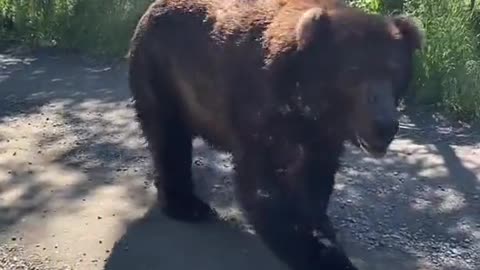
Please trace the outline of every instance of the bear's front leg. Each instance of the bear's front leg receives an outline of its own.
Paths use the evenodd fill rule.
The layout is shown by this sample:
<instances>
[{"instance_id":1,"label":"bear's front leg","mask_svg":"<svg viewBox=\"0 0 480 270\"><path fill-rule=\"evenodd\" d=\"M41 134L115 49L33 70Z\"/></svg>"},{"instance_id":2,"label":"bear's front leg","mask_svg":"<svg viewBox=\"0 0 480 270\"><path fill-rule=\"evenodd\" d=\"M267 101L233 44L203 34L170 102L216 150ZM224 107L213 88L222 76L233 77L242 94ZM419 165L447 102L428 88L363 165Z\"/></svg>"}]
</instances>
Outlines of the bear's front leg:
<instances>
[{"instance_id":1,"label":"bear's front leg","mask_svg":"<svg viewBox=\"0 0 480 270\"><path fill-rule=\"evenodd\" d=\"M310 270L314 269L337 270L352 270L356 269L350 261L341 247L336 241L334 231L326 212L326 208L323 204L328 201L329 192L322 195L322 191L313 192L308 190L308 182L303 179L286 179L295 181L286 183L278 169L272 161L276 158L269 156L268 151L259 152L258 147L251 151L247 150L237 160L236 192L241 204L245 211L248 219L253 225L258 235L277 257L293 270ZM311 198L313 193L327 198ZM306 171L303 175L307 177L312 175ZM311 210L317 208L317 213Z\"/></svg>"}]
</instances>

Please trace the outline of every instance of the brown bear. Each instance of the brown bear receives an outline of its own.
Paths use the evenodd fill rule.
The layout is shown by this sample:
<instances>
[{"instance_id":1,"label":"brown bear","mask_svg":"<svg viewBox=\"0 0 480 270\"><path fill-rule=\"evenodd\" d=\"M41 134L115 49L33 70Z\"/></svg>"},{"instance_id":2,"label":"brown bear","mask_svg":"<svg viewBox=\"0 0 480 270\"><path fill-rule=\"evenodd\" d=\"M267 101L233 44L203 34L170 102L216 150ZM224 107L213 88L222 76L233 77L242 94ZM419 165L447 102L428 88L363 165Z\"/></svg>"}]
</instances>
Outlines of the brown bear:
<instances>
[{"instance_id":1,"label":"brown bear","mask_svg":"<svg viewBox=\"0 0 480 270\"><path fill-rule=\"evenodd\" d=\"M170 217L189 222L200 221L214 215L210 207L194 195L192 179L192 137L200 136L221 150L231 152L234 158L237 196L256 232L277 257L294 270L321 269L330 270L355 269L336 239L334 231L327 215L327 209L345 142L351 141L376 157L383 156L398 130L397 104L411 82L414 52L422 46L422 35L417 26L408 17L368 14L336 0L160 0L153 3L140 20L133 36L129 53L129 80L138 118L152 155L156 172L155 182L164 212Z\"/></svg>"}]
</instances>

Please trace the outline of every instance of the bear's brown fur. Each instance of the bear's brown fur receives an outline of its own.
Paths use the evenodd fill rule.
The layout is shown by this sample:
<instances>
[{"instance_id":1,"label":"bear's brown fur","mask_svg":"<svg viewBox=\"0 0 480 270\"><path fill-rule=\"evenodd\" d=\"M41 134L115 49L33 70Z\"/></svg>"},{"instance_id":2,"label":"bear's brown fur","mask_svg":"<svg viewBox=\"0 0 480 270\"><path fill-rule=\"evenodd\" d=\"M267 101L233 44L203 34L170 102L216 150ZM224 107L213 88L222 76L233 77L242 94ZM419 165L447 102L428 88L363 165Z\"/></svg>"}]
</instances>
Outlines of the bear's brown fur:
<instances>
[{"instance_id":1,"label":"bear's brown fur","mask_svg":"<svg viewBox=\"0 0 480 270\"><path fill-rule=\"evenodd\" d=\"M236 168L236 189L239 200L259 235L277 256L294 270L319 269L355 269L338 243L326 212L344 142L350 140L370 153L380 156L384 154L398 129L396 105L411 80L413 52L421 47L422 35L411 19L367 14L335 0L163 0L154 2L140 20L131 43L129 80L139 120L153 157L157 175L155 181L165 213L172 217L189 221L199 220L213 213L209 206L194 195L191 171L193 136L201 136L219 149L232 152Z\"/></svg>"}]
</instances>

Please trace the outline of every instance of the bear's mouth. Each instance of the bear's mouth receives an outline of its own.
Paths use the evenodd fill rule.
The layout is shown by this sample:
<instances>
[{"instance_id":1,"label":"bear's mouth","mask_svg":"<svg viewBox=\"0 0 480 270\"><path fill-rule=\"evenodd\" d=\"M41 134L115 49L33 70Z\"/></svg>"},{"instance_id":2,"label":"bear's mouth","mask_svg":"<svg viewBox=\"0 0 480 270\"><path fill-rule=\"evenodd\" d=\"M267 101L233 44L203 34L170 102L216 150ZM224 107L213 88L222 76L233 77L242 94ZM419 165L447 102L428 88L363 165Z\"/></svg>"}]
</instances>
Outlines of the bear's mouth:
<instances>
[{"instance_id":1,"label":"bear's mouth","mask_svg":"<svg viewBox=\"0 0 480 270\"><path fill-rule=\"evenodd\" d=\"M388 143L378 142L374 142L376 143L369 142L362 138L361 136L357 135L357 141L358 147L368 154L369 154L375 158L382 158L386 155L389 145Z\"/></svg>"}]
</instances>

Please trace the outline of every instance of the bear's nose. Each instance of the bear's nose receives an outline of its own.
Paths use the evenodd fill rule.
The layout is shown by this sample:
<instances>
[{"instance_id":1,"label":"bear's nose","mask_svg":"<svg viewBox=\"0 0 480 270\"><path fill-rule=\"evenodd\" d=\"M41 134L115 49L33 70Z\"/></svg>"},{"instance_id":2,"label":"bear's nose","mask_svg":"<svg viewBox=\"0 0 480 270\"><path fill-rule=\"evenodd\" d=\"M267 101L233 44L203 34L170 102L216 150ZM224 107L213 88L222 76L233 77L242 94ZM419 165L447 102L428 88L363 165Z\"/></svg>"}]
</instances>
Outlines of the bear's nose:
<instances>
[{"instance_id":1,"label":"bear's nose","mask_svg":"<svg viewBox=\"0 0 480 270\"><path fill-rule=\"evenodd\" d=\"M377 136L383 140L387 143L390 143L394 138L399 129L399 121L397 120L377 119L375 123Z\"/></svg>"}]
</instances>

